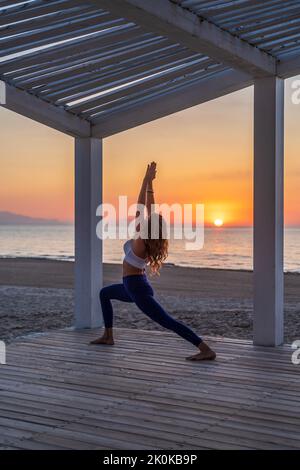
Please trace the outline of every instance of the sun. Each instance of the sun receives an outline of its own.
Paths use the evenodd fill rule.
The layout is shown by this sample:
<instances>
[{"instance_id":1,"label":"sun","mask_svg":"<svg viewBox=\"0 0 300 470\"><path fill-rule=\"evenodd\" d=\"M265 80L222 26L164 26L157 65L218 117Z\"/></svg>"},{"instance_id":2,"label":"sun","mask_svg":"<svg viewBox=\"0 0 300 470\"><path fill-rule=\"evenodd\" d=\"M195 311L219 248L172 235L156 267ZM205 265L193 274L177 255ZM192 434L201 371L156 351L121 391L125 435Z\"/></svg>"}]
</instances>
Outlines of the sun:
<instances>
[{"instance_id":1,"label":"sun","mask_svg":"<svg viewBox=\"0 0 300 470\"><path fill-rule=\"evenodd\" d=\"M214 221L214 225L217 227L219 227L223 226L223 220L221 219L215 219Z\"/></svg>"}]
</instances>

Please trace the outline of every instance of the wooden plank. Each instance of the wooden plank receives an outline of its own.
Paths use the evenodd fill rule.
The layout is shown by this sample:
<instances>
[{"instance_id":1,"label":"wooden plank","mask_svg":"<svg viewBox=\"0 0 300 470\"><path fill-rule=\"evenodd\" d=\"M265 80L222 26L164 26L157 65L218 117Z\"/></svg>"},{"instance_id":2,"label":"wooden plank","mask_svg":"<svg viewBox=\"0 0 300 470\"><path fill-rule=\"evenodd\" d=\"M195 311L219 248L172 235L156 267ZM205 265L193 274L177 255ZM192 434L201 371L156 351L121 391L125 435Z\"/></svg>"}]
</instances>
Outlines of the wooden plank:
<instances>
[{"instance_id":1,"label":"wooden plank","mask_svg":"<svg viewBox=\"0 0 300 470\"><path fill-rule=\"evenodd\" d=\"M191 364L183 360L190 346L170 333L121 329L116 331L121 337L117 348L91 347L87 341L96 335L96 331L56 331L19 340L8 347L8 364L0 370L0 448L47 449L177 449L300 449L300 412L299 383L297 371L290 363L290 348L284 347L276 349L253 347L250 342L211 338L221 351L221 359L212 364Z\"/></svg>"},{"instance_id":2,"label":"wooden plank","mask_svg":"<svg viewBox=\"0 0 300 470\"><path fill-rule=\"evenodd\" d=\"M40 349L32 345L32 352L27 348L20 346L16 352L11 353L11 359L19 358L23 367L27 363L30 368L32 360L35 367L42 361L46 361L45 365L53 363L57 366L65 367L65 363L69 358L75 368L77 363L79 366L87 360L90 361L90 366L95 366L101 368L106 367L106 364L99 363L100 357L111 358L110 367L114 367L114 361L127 358L126 367L130 369L144 363L146 358L148 357L145 367L160 367L164 366L165 369L178 367L182 374L189 374L195 370L191 365L184 360L185 356L193 350L169 350L167 354L163 349L159 349L152 353L150 362L149 354L145 353L142 349L124 349L122 346L113 348L107 348L104 346L93 346L85 345L72 348L70 345L67 349L58 345L54 344L49 346L43 345L43 351L40 352L39 358L35 359L34 353ZM264 378L266 373L269 381L274 377L282 383L285 383L292 378L294 373L292 364L284 362L284 368L280 367L280 363L276 363L272 365L272 358L268 361L264 361L264 365L259 364L259 360L250 360L237 354L232 357L231 363L226 365L234 379L234 375L235 370L239 372L239 378L247 378L252 373L257 378ZM205 365L201 371L212 371L216 376L220 373L225 374L227 373L222 369L225 362L222 358L218 358L214 365ZM290 355L287 355L284 361L290 361ZM115 362L117 369L120 369L120 364ZM217 353L221 354L221 351L217 349Z\"/></svg>"}]
</instances>

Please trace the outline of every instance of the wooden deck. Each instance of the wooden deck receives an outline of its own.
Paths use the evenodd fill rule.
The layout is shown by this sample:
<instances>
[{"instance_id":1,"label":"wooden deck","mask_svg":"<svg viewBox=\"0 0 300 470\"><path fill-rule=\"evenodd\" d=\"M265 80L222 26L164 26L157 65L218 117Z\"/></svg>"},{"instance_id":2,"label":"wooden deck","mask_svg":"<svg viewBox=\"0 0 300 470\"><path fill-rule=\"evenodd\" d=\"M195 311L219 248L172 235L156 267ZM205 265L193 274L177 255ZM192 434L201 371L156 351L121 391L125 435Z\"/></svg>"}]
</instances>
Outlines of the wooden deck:
<instances>
[{"instance_id":1,"label":"wooden deck","mask_svg":"<svg viewBox=\"0 0 300 470\"><path fill-rule=\"evenodd\" d=\"M120 329L116 333L117 344L113 347L87 345L89 340L95 337L95 331L58 331L19 340L8 346L6 366L0 366L0 448L41 449L232 449L300 449L300 366L292 365L290 347L271 349L255 347L249 342L214 338L212 342L218 354L216 363L189 363L183 359L194 350L191 346L172 334L155 332Z\"/></svg>"}]
</instances>

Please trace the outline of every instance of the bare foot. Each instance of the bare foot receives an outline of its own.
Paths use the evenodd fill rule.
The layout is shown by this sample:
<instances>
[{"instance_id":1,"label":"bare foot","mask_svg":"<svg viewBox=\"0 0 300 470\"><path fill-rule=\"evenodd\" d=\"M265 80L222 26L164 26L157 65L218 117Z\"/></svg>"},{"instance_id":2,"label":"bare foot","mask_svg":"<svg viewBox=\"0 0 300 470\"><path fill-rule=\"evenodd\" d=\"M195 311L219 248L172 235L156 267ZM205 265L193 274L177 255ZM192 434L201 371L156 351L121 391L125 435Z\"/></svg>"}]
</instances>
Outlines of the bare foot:
<instances>
[{"instance_id":1,"label":"bare foot","mask_svg":"<svg viewBox=\"0 0 300 470\"><path fill-rule=\"evenodd\" d=\"M214 351L210 350L211 351L201 352L200 352L194 355L187 357L186 360L193 361L213 360L217 359L216 358L216 354Z\"/></svg>"},{"instance_id":2,"label":"bare foot","mask_svg":"<svg viewBox=\"0 0 300 470\"><path fill-rule=\"evenodd\" d=\"M96 344L113 345L114 345L114 341L113 338L109 338L105 336L100 337L90 342L90 344L96 345Z\"/></svg>"},{"instance_id":3,"label":"bare foot","mask_svg":"<svg viewBox=\"0 0 300 470\"><path fill-rule=\"evenodd\" d=\"M196 361L211 360L215 360L216 356L216 353L203 341L201 341L198 347L200 351L200 352L194 355L187 357L186 359L190 361Z\"/></svg>"}]
</instances>

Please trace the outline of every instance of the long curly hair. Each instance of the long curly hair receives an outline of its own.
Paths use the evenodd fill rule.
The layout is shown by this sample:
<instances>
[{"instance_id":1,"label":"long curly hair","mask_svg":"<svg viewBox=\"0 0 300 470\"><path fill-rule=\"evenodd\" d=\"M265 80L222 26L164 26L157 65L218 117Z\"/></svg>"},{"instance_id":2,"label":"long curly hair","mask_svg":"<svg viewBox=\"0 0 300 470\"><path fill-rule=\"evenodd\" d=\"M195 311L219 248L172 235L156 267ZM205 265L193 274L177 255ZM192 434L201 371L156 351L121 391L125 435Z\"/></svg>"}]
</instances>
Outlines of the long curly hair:
<instances>
[{"instance_id":1,"label":"long curly hair","mask_svg":"<svg viewBox=\"0 0 300 470\"><path fill-rule=\"evenodd\" d=\"M167 231L165 222L161 214L152 213L149 217L146 224L147 236L144 240L151 275L158 275L163 263L166 259L168 255L168 251L169 243L167 236Z\"/></svg>"}]
</instances>

